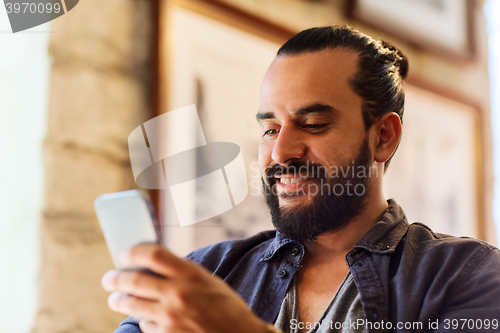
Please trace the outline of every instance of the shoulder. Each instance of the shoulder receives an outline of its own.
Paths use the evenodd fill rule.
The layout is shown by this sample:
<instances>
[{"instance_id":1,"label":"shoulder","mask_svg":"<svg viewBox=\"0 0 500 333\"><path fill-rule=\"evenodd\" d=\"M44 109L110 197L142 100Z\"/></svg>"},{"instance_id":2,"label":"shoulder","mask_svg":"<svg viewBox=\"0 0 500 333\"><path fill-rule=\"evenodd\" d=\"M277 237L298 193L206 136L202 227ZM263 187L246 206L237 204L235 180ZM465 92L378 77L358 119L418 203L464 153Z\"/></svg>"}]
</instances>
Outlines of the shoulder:
<instances>
[{"instance_id":1,"label":"shoulder","mask_svg":"<svg viewBox=\"0 0 500 333\"><path fill-rule=\"evenodd\" d=\"M407 253L412 252L414 256L422 262L433 262L436 267L461 270L460 278L456 280L461 280L474 271L480 269L485 273L494 270L500 279L500 252L497 247L484 241L470 237L458 237L434 232L427 226L421 223L416 222L411 224L407 231L403 245Z\"/></svg>"},{"instance_id":2,"label":"shoulder","mask_svg":"<svg viewBox=\"0 0 500 333\"><path fill-rule=\"evenodd\" d=\"M269 245L275 237L277 231L264 231L247 238L240 239L222 242L198 249L187 255L186 258L195 262L203 266L215 274L223 277L236 265L244 258L249 259L253 261L257 261L264 257L265 252Z\"/></svg>"},{"instance_id":3,"label":"shoulder","mask_svg":"<svg viewBox=\"0 0 500 333\"><path fill-rule=\"evenodd\" d=\"M433 299L437 304L441 304L440 311L440 318L449 320L460 318L462 320L483 318L500 320L500 304L498 300L500 296L500 252L497 247L484 241L469 237L456 237L432 232L431 228L419 223L413 223L407 232L406 242L412 246L411 251L415 251L413 263L418 263L416 270L420 275L420 280L425 280L428 275L428 288L424 291L427 299Z\"/></svg>"},{"instance_id":4,"label":"shoulder","mask_svg":"<svg viewBox=\"0 0 500 333\"><path fill-rule=\"evenodd\" d=\"M406 236L406 241L412 242L412 244L428 251L435 249L441 251L447 249L459 251L476 249L482 252L490 252L498 249L497 247L484 241L470 237L458 237L440 233L436 233L426 225L419 222L410 224Z\"/></svg>"}]
</instances>

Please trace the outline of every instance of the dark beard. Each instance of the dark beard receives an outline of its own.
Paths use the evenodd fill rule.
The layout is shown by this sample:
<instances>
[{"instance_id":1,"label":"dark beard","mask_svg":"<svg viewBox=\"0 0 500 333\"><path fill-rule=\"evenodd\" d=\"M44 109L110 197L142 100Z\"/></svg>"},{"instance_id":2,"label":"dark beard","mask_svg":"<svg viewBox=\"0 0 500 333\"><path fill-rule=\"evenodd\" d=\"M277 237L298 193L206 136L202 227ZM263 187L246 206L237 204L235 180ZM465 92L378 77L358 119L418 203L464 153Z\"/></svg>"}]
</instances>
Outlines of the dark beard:
<instances>
[{"instance_id":1,"label":"dark beard","mask_svg":"<svg viewBox=\"0 0 500 333\"><path fill-rule=\"evenodd\" d=\"M339 166L340 173L334 178L328 177L328 171L324 166L317 164L312 164L306 161L295 161L285 166L275 164L268 167L264 173L268 180L269 186L262 180L265 197L271 213L273 225L284 236L302 243L313 240L323 233L337 231L347 226L351 220L361 213L366 206L366 197L368 192L369 180L371 169L371 151L368 144L368 137L366 137L356 158L350 165ZM313 174L320 179L321 186L315 185L317 189L322 189L312 200L310 204L301 204L291 208L279 208L279 199L276 192L276 180L275 175L286 174L297 174L307 170L309 175ZM360 167L364 168L365 176L358 178ZM345 174L341 173L342 169L350 171ZM351 190L349 196L348 191L349 186ZM354 167L354 175L351 173ZM308 195L307 192L301 195Z\"/></svg>"}]
</instances>

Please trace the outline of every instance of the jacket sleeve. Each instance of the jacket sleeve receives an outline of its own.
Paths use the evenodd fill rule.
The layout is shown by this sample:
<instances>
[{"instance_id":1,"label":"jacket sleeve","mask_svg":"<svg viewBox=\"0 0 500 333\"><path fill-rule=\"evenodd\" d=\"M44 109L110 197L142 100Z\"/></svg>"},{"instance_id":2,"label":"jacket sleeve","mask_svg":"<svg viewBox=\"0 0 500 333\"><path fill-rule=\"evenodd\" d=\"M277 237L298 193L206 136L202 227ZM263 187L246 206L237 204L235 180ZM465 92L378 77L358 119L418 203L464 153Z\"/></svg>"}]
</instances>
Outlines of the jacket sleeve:
<instances>
[{"instance_id":1,"label":"jacket sleeve","mask_svg":"<svg viewBox=\"0 0 500 333\"><path fill-rule=\"evenodd\" d=\"M137 321L131 317L129 317L122 321L119 326L113 333L142 333L141 329L140 329Z\"/></svg>"},{"instance_id":2,"label":"jacket sleeve","mask_svg":"<svg viewBox=\"0 0 500 333\"><path fill-rule=\"evenodd\" d=\"M121 322L119 326L113 333L142 333L141 329L139 327L138 323L135 319L130 316ZM189 254L188 256L184 257L184 259L188 259L193 261L196 262L200 261L204 258L206 257L206 250L202 249L197 251L196 251Z\"/></svg>"},{"instance_id":3,"label":"jacket sleeve","mask_svg":"<svg viewBox=\"0 0 500 333\"><path fill-rule=\"evenodd\" d=\"M443 312L439 315L438 325L430 328L438 328L433 332L498 332L500 329L500 253L499 249L490 247L488 252L477 262L466 267L459 278L456 282L455 287L450 290L448 295L446 295L448 300Z\"/></svg>"},{"instance_id":4,"label":"jacket sleeve","mask_svg":"<svg viewBox=\"0 0 500 333\"><path fill-rule=\"evenodd\" d=\"M263 256L264 252L268 245L268 241L270 241L275 237L276 231L265 231L244 239L223 242L211 245L197 250L184 257L184 259L187 259L203 266L214 274L224 279L227 275L241 259L244 255L259 246ZM113 333L142 333L136 320L131 317L127 317Z\"/></svg>"}]
</instances>

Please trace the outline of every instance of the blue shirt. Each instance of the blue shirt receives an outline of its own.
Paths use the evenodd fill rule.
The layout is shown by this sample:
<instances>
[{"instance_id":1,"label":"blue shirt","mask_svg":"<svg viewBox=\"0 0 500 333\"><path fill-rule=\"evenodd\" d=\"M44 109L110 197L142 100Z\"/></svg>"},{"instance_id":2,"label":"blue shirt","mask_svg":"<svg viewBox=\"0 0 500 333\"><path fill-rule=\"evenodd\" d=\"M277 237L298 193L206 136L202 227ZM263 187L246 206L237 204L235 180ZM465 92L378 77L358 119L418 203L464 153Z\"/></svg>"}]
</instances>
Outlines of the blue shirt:
<instances>
[{"instance_id":1,"label":"blue shirt","mask_svg":"<svg viewBox=\"0 0 500 333\"><path fill-rule=\"evenodd\" d=\"M421 223L408 224L404 212L393 200L389 200L389 206L380 220L363 236L346 256L346 262L360 294L365 318L372 326L368 325L368 332L391 330L398 332L428 332L436 328L435 332L467 331L467 327L473 328L470 332L494 332L500 330L500 250L494 246L476 239L437 234ZM304 245L284 237L277 231L266 231L244 239L219 243L195 251L187 256L222 278L240 294L259 317L268 322L274 322L294 274L300 269L304 253ZM127 318L114 333L137 333L141 332L135 320ZM497 329L493 329L496 320Z\"/></svg>"}]
</instances>

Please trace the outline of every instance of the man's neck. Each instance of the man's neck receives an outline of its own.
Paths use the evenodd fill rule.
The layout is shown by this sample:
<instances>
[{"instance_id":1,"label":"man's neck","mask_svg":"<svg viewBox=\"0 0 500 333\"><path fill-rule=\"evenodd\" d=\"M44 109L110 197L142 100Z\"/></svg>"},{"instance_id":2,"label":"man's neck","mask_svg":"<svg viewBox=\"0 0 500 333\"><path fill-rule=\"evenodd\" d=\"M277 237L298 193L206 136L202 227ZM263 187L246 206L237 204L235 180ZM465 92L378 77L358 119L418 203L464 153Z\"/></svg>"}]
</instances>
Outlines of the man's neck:
<instances>
[{"instance_id":1,"label":"man's neck","mask_svg":"<svg viewBox=\"0 0 500 333\"><path fill-rule=\"evenodd\" d=\"M313 241L306 242L305 245L307 255L310 259L322 261L339 255L344 256L351 250L359 239L375 224L379 221L384 212L387 208L388 204L386 200L382 198L375 203L371 201L360 215L356 216L353 220L349 222L347 226L339 230L332 232L323 234Z\"/></svg>"}]
</instances>

